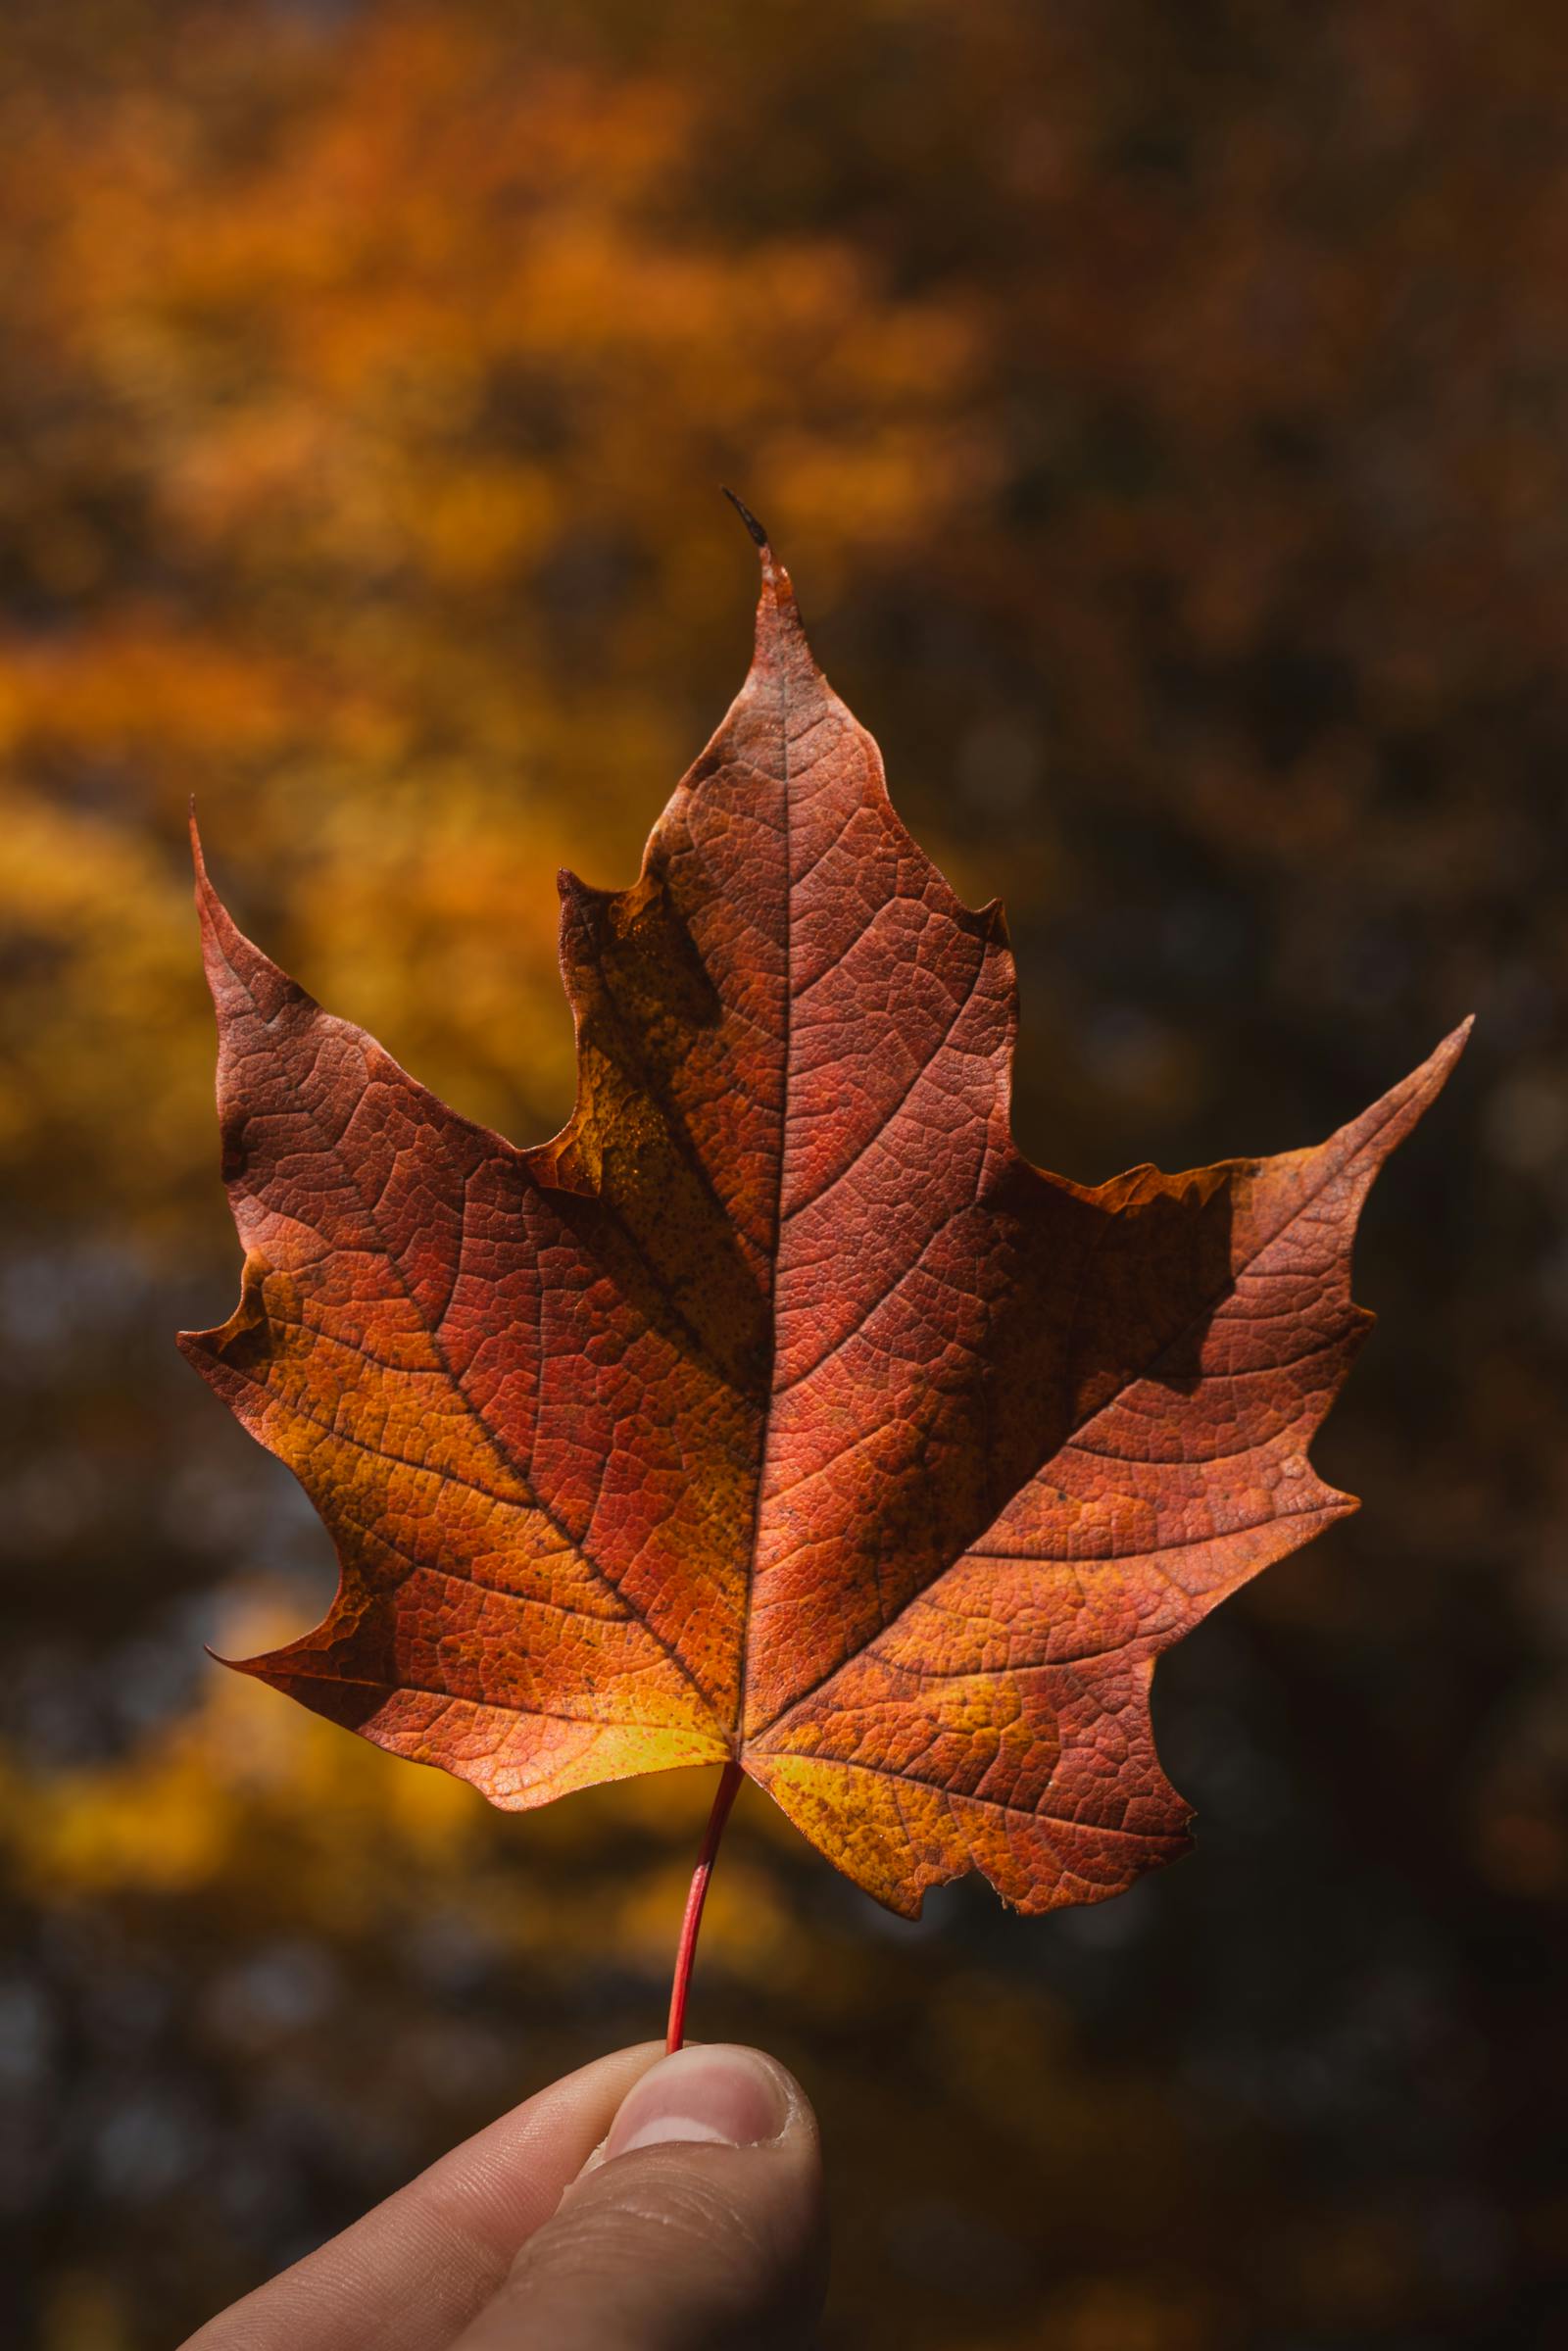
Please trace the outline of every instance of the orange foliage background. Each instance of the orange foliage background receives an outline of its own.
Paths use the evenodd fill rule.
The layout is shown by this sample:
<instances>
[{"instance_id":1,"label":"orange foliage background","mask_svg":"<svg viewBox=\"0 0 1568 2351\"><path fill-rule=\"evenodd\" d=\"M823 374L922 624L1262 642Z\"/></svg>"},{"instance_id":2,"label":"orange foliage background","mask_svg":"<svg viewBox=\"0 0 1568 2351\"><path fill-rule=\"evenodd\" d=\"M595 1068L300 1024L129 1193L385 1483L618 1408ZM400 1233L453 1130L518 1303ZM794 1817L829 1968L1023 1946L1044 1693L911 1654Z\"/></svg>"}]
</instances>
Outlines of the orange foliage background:
<instances>
[{"instance_id":1,"label":"orange foliage background","mask_svg":"<svg viewBox=\"0 0 1568 2351\"><path fill-rule=\"evenodd\" d=\"M155 2351L550 2073L657 2027L704 1787L660 1779L512 1820L208 1665L314 1619L332 1584L325 1540L286 1475L225 1423L169 1342L231 1304L237 1268L214 1161L210 1021L195 955L182 813L195 790L216 869L252 933L460 1108L526 1142L553 1131L570 1098L570 1036L554 967L556 863L614 883L745 667L754 558L712 486L728 478L768 517L831 676L883 741L901 808L968 897L1007 896L1025 994L1021 1140L1085 1180L1148 1155L1170 1167L1325 1133L1478 1009L1462 1078L1371 1205L1357 1290L1388 1316L1317 1457L1368 1508L1250 1592L1161 1669L1161 1751L1201 1816L1198 1856L1104 1909L1021 1924L969 1885L900 1927L825 1870L760 1800L742 1800L710 1906L695 2026L776 2047L817 2097L833 2150L840 2251L830 2342L926 2351L1344 2351L1551 2340L1568 2209L1558 2123L1567 2089L1563 1396L1568 1318L1563 611L1568 588L1568 121L1557 11L1337 0L1300 12L1234 0L862 0L760 10L629 0L11 0L0 71L0 833L6 1652L0 1711L6 2337L36 2351Z\"/></svg>"}]
</instances>

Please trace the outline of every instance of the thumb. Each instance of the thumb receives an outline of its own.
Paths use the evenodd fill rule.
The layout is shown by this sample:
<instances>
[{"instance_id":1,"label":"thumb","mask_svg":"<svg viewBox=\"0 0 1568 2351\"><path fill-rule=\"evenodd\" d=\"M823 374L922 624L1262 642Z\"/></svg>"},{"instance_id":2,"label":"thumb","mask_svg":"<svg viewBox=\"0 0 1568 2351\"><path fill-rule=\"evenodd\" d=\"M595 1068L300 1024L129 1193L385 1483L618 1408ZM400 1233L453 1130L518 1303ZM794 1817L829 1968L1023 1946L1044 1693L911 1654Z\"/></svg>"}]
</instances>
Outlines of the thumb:
<instances>
[{"instance_id":1,"label":"thumb","mask_svg":"<svg viewBox=\"0 0 1568 2351\"><path fill-rule=\"evenodd\" d=\"M771 2058L739 2046L689 2047L656 2064L626 2095L602 2148L564 2194L556 2215L526 2241L499 2293L455 2344L454 2351L515 2351L546 2344L559 2351L800 2351L820 2309L826 2264L816 2124L799 2083Z\"/></svg>"}]
</instances>

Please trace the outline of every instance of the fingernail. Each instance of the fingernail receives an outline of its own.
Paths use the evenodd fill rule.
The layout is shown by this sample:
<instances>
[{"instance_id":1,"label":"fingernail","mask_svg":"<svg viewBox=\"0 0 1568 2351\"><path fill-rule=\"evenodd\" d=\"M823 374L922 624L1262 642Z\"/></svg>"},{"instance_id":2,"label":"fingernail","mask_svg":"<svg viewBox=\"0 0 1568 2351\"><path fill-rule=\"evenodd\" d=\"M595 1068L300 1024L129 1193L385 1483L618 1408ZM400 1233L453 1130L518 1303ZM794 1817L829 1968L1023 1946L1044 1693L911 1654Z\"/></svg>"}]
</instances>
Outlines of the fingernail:
<instances>
[{"instance_id":1,"label":"fingernail","mask_svg":"<svg viewBox=\"0 0 1568 2351\"><path fill-rule=\"evenodd\" d=\"M790 2099L782 2074L760 2055L740 2047L715 2045L687 2048L658 2062L628 2094L616 2116L604 2148L605 2161L652 2145L675 2142L750 2146L778 2138L790 2118Z\"/></svg>"}]
</instances>

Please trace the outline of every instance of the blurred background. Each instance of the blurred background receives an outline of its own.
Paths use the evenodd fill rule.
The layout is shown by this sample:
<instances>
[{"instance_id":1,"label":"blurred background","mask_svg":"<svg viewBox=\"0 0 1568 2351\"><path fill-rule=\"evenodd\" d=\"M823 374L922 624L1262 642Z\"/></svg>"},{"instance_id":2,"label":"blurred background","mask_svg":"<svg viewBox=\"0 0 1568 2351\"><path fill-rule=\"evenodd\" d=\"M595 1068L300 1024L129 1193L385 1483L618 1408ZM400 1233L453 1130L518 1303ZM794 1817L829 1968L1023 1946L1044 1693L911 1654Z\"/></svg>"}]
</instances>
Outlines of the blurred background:
<instances>
[{"instance_id":1,"label":"blurred background","mask_svg":"<svg viewBox=\"0 0 1568 2351\"><path fill-rule=\"evenodd\" d=\"M217 877L256 937L464 1111L527 1142L554 1131L571 1099L570 1038L553 962L558 861L613 884L745 671L756 563L715 484L729 480L768 518L831 677L882 740L901 810L970 899L1005 894L1022 972L1021 1140L1079 1179L1318 1140L1475 1009L1478 1036L1448 1094L1373 1197L1356 1288L1386 1317L1316 1454L1363 1513L1261 1580L1162 1666L1155 1706L1166 1764L1201 1814L1197 1854L1107 1907L1021 1923L972 1882L903 1926L841 1882L750 1791L725 1845L694 1996L696 2033L760 2040L801 2072L826 2121L839 2242L829 2344L895 2351L1411 2351L1566 2341L1567 1353L1568 96L1558 9L1427 0L818 0L741 10L710 0L9 0L0 68L0 742L4 1151L0 1984L0 2334L28 2351L158 2351L561 2068L661 2029L675 1924L710 1788L673 1776L509 1817L210 1664L315 1622L333 1584L328 1543L296 1491L173 1354L173 1328L220 1320L237 1295L182 830L195 791Z\"/></svg>"}]
</instances>

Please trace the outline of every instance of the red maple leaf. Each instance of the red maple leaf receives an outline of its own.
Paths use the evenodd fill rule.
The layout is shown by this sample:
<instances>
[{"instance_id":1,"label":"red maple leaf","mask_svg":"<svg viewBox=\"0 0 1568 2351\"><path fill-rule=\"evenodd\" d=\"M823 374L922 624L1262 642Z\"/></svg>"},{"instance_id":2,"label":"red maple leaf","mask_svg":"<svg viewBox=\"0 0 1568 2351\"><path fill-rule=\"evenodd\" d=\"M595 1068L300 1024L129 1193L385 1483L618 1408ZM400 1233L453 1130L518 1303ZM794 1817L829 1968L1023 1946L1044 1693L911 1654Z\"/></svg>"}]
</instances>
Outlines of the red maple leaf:
<instances>
[{"instance_id":1,"label":"red maple leaf","mask_svg":"<svg viewBox=\"0 0 1568 2351\"><path fill-rule=\"evenodd\" d=\"M899 1912L972 1867L1024 1911L1105 1897L1186 1847L1189 1812L1156 1761L1148 1704L1154 1659L1242 1583L1355 1506L1316 1477L1306 1450L1372 1319L1349 1297L1352 1231L1370 1181L1442 1086L1466 1031L1319 1149L1166 1176L1145 1166L1091 1190L1033 1168L1009 1132L1016 981L1001 909L964 907L891 809L877 750L814 666L787 578L759 533L763 576L754 665L738 699L655 827L637 882L612 895L563 877L562 963L578 1029L579 1100L555 1141L523 1151L447 1109L362 1030L325 1012L236 929L197 863L206 961L219 1015L224 1173L246 1258L241 1303L226 1325L180 1344L248 1428L295 1470L337 1541L342 1584L318 1629L242 1668L396 1753L463 1775L500 1806L528 1807L591 1783L683 1764L725 1764L709 1852L743 1771L849 1876Z\"/></svg>"}]
</instances>

